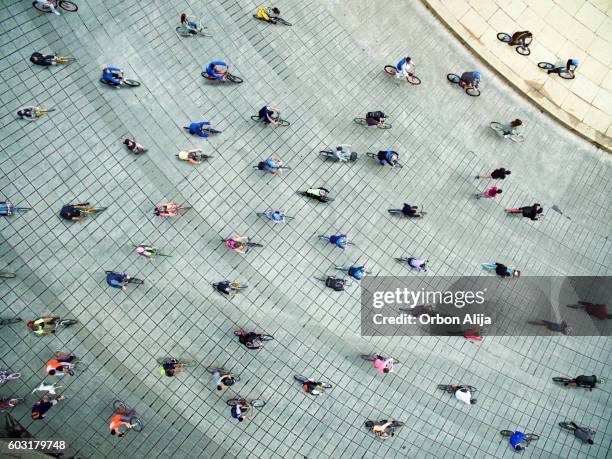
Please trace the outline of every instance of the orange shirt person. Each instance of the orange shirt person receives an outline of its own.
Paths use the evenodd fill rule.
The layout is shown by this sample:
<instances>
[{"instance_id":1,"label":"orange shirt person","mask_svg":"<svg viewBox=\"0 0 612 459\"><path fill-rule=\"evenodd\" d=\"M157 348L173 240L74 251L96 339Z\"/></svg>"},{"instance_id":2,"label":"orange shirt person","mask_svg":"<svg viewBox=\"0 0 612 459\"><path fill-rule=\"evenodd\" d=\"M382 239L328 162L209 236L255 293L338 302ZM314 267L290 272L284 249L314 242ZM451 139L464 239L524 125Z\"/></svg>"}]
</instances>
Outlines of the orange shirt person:
<instances>
[{"instance_id":1,"label":"orange shirt person","mask_svg":"<svg viewBox=\"0 0 612 459\"><path fill-rule=\"evenodd\" d=\"M129 417L126 416L124 411L119 411L112 417L109 426L111 435L114 435L118 437L122 437L128 432L131 427L131 425L129 421Z\"/></svg>"}]
</instances>

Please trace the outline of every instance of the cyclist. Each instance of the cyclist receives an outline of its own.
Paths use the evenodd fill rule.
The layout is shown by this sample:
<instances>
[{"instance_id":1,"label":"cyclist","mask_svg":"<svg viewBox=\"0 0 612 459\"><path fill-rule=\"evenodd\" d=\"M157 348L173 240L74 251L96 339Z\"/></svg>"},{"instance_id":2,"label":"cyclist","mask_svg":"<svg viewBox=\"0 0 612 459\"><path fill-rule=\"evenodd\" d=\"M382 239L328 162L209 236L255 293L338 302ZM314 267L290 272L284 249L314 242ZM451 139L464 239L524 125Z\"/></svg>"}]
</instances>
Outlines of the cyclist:
<instances>
[{"instance_id":1,"label":"cyclist","mask_svg":"<svg viewBox=\"0 0 612 459\"><path fill-rule=\"evenodd\" d=\"M352 145L346 144L341 144L337 146L336 145L336 149L333 152L336 160L340 161L345 162L350 160L352 156L352 152L351 149Z\"/></svg>"},{"instance_id":2,"label":"cyclist","mask_svg":"<svg viewBox=\"0 0 612 459\"><path fill-rule=\"evenodd\" d=\"M272 7L260 6L256 13L256 17L260 19L273 24L277 23L276 19L280 16L280 11L277 7Z\"/></svg>"},{"instance_id":3,"label":"cyclist","mask_svg":"<svg viewBox=\"0 0 612 459\"><path fill-rule=\"evenodd\" d=\"M199 136L200 137L205 138L209 137L210 132L209 131L211 124L210 122L203 121L199 122L190 123L188 129L190 134Z\"/></svg>"},{"instance_id":4,"label":"cyclist","mask_svg":"<svg viewBox=\"0 0 612 459\"><path fill-rule=\"evenodd\" d=\"M399 154L394 151L389 150L387 151L378 151L377 157L379 164L384 166L386 163L393 167L396 165L399 159Z\"/></svg>"},{"instance_id":5,"label":"cyclist","mask_svg":"<svg viewBox=\"0 0 612 459\"><path fill-rule=\"evenodd\" d=\"M256 344L255 341L260 341L261 335L257 333L253 332L246 332L248 333L241 334L238 338L240 343L246 347L251 350L256 349L262 349L262 344Z\"/></svg>"},{"instance_id":6,"label":"cyclist","mask_svg":"<svg viewBox=\"0 0 612 459\"><path fill-rule=\"evenodd\" d=\"M43 419L46 417L46 413L56 404L65 398L61 395L57 397L51 397L45 394L41 400L37 401L34 405L32 409L31 416L33 420Z\"/></svg>"},{"instance_id":7,"label":"cyclist","mask_svg":"<svg viewBox=\"0 0 612 459\"><path fill-rule=\"evenodd\" d=\"M124 272L116 272L108 271L106 274L106 281L108 285L114 288L119 288L125 291L127 290L126 286L130 277Z\"/></svg>"},{"instance_id":8,"label":"cyclist","mask_svg":"<svg viewBox=\"0 0 612 459\"><path fill-rule=\"evenodd\" d=\"M114 67L107 67L103 69L102 75L102 79L107 83L114 87L119 87L123 82L123 73L121 69Z\"/></svg>"},{"instance_id":9,"label":"cyclist","mask_svg":"<svg viewBox=\"0 0 612 459\"><path fill-rule=\"evenodd\" d=\"M63 206L60 212L60 217L66 220L73 221L78 221L83 220L86 216L80 211L89 209L89 202L84 203L74 204L68 204Z\"/></svg>"},{"instance_id":10,"label":"cyclist","mask_svg":"<svg viewBox=\"0 0 612 459\"><path fill-rule=\"evenodd\" d=\"M55 332L56 328L56 324L59 319L59 317L46 316L41 318L36 319L27 323L27 327L31 330L38 335L47 335Z\"/></svg>"},{"instance_id":11,"label":"cyclist","mask_svg":"<svg viewBox=\"0 0 612 459\"><path fill-rule=\"evenodd\" d=\"M60 15L60 13L56 8L57 0L37 0L37 4L45 6L48 7L52 13L57 14L55 15Z\"/></svg>"},{"instance_id":12,"label":"cyclist","mask_svg":"<svg viewBox=\"0 0 612 459\"><path fill-rule=\"evenodd\" d=\"M576 70L580 63L577 59L572 58L567 61L565 66L558 67L551 69L547 71L548 74L555 73L559 74L562 73L567 73L571 75L574 74L575 70Z\"/></svg>"},{"instance_id":13,"label":"cyclist","mask_svg":"<svg viewBox=\"0 0 612 459\"><path fill-rule=\"evenodd\" d=\"M280 223L285 221L287 220L287 216L282 209L271 209L265 212L265 216L270 220L276 223Z\"/></svg>"},{"instance_id":14,"label":"cyclist","mask_svg":"<svg viewBox=\"0 0 612 459\"><path fill-rule=\"evenodd\" d=\"M575 422L570 422L570 424L574 429L574 433L575 437L582 441L583 443L594 444L593 437L595 435L596 431L593 429L585 427L579 427Z\"/></svg>"},{"instance_id":15,"label":"cyclist","mask_svg":"<svg viewBox=\"0 0 612 459\"><path fill-rule=\"evenodd\" d=\"M325 285L335 291L344 291L346 287L346 283L345 279L339 278L334 277L336 276L328 276L325 281Z\"/></svg>"},{"instance_id":16,"label":"cyclist","mask_svg":"<svg viewBox=\"0 0 612 459\"><path fill-rule=\"evenodd\" d=\"M374 434L382 439L384 439L394 435L394 431L391 427L393 423L392 421L383 420L374 424L372 430Z\"/></svg>"},{"instance_id":17,"label":"cyclist","mask_svg":"<svg viewBox=\"0 0 612 459\"><path fill-rule=\"evenodd\" d=\"M205 72L209 78L219 80L225 80L228 69L228 65L225 62L221 61L212 61L206 66Z\"/></svg>"},{"instance_id":18,"label":"cyclist","mask_svg":"<svg viewBox=\"0 0 612 459\"><path fill-rule=\"evenodd\" d=\"M176 216L178 212L178 208L177 204L173 202L167 203L159 203L155 206L154 211L155 216L167 217L171 217Z\"/></svg>"},{"instance_id":19,"label":"cyclist","mask_svg":"<svg viewBox=\"0 0 612 459\"><path fill-rule=\"evenodd\" d=\"M7 201L0 201L0 216L10 216L13 214L13 210L15 206L11 203Z\"/></svg>"},{"instance_id":20,"label":"cyclist","mask_svg":"<svg viewBox=\"0 0 612 459\"><path fill-rule=\"evenodd\" d=\"M181 25L185 26L185 30L189 33L194 35L198 33L197 28L198 30L198 25L195 21L198 19L194 17L190 17L186 14L182 12L180 19Z\"/></svg>"},{"instance_id":21,"label":"cyclist","mask_svg":"<svg viewBox=\"0 0 612 459\"><path fill-rule=\"evenodd\" d=\"M240 400L236 405L232 406L230 411L232 418L237 419L240 423L245 419L249 419L245 415L250 407L250 404L244 400Z\"/></svg>"},{"instance_id":22,"label":"cyclist","mask_svg":"<svg viewBox=\"0 0 612 459\"><path fill-rule=\"evenodd\" d=\"M526 206L518 208L509 208L505 209L506 213L514 214L517 213L521 213L523 217L529 218L533 221L539 220L539 215L543 213L543 209L539 203L535 203L531 206Z\"/></svg>"},{"instance_id":23,"label":"cyclist","mask_svg":"<svg viewBox=\"0 0 612 459\"><path fill-rule=\"evenodd\" d=\"M386 358L380 355L376 355L376 359L374 361L374 365L375 369L381 373L385 374L393 372L394 364L394 358Z\"/></svg>"},{"instance_id":24,"label":"cyclist","mask_svg":"<svg viewBox=\"0 0 612 459\"><path fill-rule=\"evenodd\" d=\"M279 121L280 109L268 106L264 106L259 110L258 115L258 120L267 124L279 125Z\"/></svg>"},{"instance_id":25,"label":"cyclist","mask_svg":"<svg viewBox=\"0 0 612 459\"><path fill-rule=\"evenodd\" d=\"M155 257L159 251L159 249L153 246L151 246L142 244L138 246L137 246L135 252L142 256L143 256L151 261L153 261Z\"/></svg>"},{"instance_id":26,"label":"cyclist","mask_svg":"<svg viewBox=\"0 0 612 459\"><path fill-rule=\"evenodd\" d=\"M589 389L590 392L598 384L603 384L604 380L594 375L589 376L583 375L579 375L574 379L567 382L563 385L574 384L580 387L584 387Z\"/></svg>"},{"instance_id":27,"label":"cyclist","mask_svg":"<svg viewBox=\"0 0 612 459\"><path fill-rule=\"evenodd\" d=\"M481 74L477 70L473 72L464 72L461 76L460 83L461 87L466 88L474 88L478 89L480 85L481 79Z\"/></svg>"},{"instance_id":28,"label":"cyclist","mask_svg":"<svg viewBox=\"0 0 612 459\"><path fill-rule=\"evenodd\" d=\"M320 383L311 378L308 379L308 380L303 383L303 387L304 391L308 393L313 395L317 395L321 394L320 387Z\"/></svg>"},{"instance_id":29,"label":"cyclist","mask_svg":"<svg viewBox=\"0 0 612 459\"><path fill-rule=\"evenodd\" d=\"M20 109L17 111L17 115L18 119L35 120L39 117L43 108L34 106L29 106Z\"/></svg>"},{"instance_id":30,"label":"cyclist","mask_svg":"<svg viewBox=\"0 0 612 459\"><path fill-rule=\"evenodd\" d=\"M114 435L118 437L123 437L129 430L132 426L130 422L130 418L128 412L121 408L113 415L110 421L110 425L109 426L111 435Z\"/></svg>"},{"instance_id":31,"label":"cyclist","mask_svg":"<svg viewBox=\"0 0 612 459\"><path fill-rule=\"evenodd\" d=\"M246 254L249 248L247 244L248 240L248 236L237 236L237 235L225 240L224 241L225 246L238 253L242 254Z\"/></svg>"},{"instance_id":32,"label":"cyclist","mask_svg":"<svg viewBox=\"0 0 612 459\"><path fill-rule=\"evenodd\" d=\"M64 376L64 371L67 371L70 375L74 375L72 369L74 366L74 361L78 358L74 355L61 352L49 361L47 362L46 371L49 376Z\"/></svg>"},{"instance_id":33,"label":"cyclist","mask_svg":"<svg viewBox=\"0 0 612 459\"><path fill-rule=\"evenodd\" d=\"M311 188L307 189L305 193L306 193L307 196L317 200L320 202L326 202L330 201L328 195L331 191L325 188L321 187L319 188Z\"/></svg>"},{"instance_id":34,"label":"cyclist","mask_svg":"<svg viewBox=\"0 0 612 459\"><path fill-rule=\"evenodd\" d=\"M193 149L185 150L181 150L178 154L178 158L181 160L190 162L191 164L198 165L202 163L198 154L202 152L202 148L195 148Z\"/></svg>"},{"instance_id":35,"label":"cyclist","mask_svg":"<svg viewBox=\"0 0 612 459\"><path fill-rule=\"evenodd\" d=\"M223 294L230 296L230 300L231 299L235 296L235 293L233 293L237 290L231 286L231 282L226 280L225 280L214 285L217 290L218 291Z\"/></svg>"},{"instance_id":36,"label":"cyclist","mask_svg":"<svg viewBox=\"0 0 612 459\"><path fill-rule=\"evenodd\" d=\"M426 263L429 261L425 259L418 259L411 257L407 259L408 263L411 267L416 269L420 272L426 272L427 270Z\"/></svg>"},{"instance_id":37,"label":"cyclist","mask_svg":"<svg viewBox=\"0 0 612 459\"><path fill-rule=\"evenodd\" d=\"M45 54L38 52L33 52L30 58L31 62L37 65L44 66L58 65L57 56L50 54Z\"/></svg>"},{"instance_id":38,"label":"cyclist","mask_svg":"<svg viewBox=\"0 0 612 459\"><path fill-rule=\"evenodd\" d=\"M172 377L176 375L182 371L185 367L184 363L180 363L177 359L171 358L173 359L168 359L164 360L160 367L160 375L164 375L168 377Z\"/></svg>"},{"instance_id":39,"label":"cyclist","mask_svg":"<svg viewBox=\"0 0 612 459\"><path fill-rule=\"evenodd\" d=\"M142 145L138 143L133 139L126 138L123 143L127 146L128 150L136 154L143 153L144 153L145 149L146 148Z\"/></svg>"},{"instance_id":40,"label":"cyclist","mask_svg":"<svg viewBox=\"0 0 612 459\"><path fill-rule=\"evenodd\" d=\"M423 217L422 213L421 212L418 207L419 206L412 206L412 205L408 203L404 203L401 211L403 216L413 218L419 218Z\"/></svg>"},{"instance_id":41,"label":"cyclist","mask_svg":"<svg viewBox=\"0 0 612 459\"><path fill-rule=\"evenodd\" d=\"M347 235L345 234L338 234L336 235L330 235L329 238L329 243L330 243L343 250L345 250L348 246L348 242Z\"/></svg>"},{"instance_id":42,"label":"cyclist","mask_svg":"<svg viewBox=\"0 0 612 459\"><path fill-rule=\"evenodd\" d=\"M234 385L236 381L231 373L225 372L222 375L220 371L215 371L212 376L213 382L217 389L217 390L221 391L226 389Z\"/></svg>"},{"instance_id":43,"label":"cyclist","mask_svg":"<svg viewBox=\"0 0 612 459\"><path fill-rule=\"evenodd\" d=\"M281 166L283 162L281 158L277 156L273 155L265 161L259 162L257 168L260 170L264 170L270 172L275 175L279 175L283 172Z\"/></svg>"},{"instance_id":44,"label":"cyclist","mask_svg":"<svg viewBox=\"0 0 612 459\"><path fill-rule=\"evenodd\" d=\"M526 46L525 41L533 37L532 33L528 31L516 31L512 36L509 42L508 41L508 45L512 46L519 45Z\"/></svg>"},{"instance_id":45,"label":"cyclist","mask_svg":"<svg viewBox=\"0 0 612 459\"><path fill-rule=\"evenodd\" d=\"M353 265L349 267L347 274L351 277L358 281L362 279L365 276L366 272L366 266L361 266Z\"/></svg>"},{"instance_id":46,"label":"cyclist","mask_svg":"<svg viewBox=\"0 0 612 459\"><path fill-rule=\"evenodd\" d=\"M454 392L455 398L467 404L476 404L477 400L473 396L468 386L453 384L451 386Z\"/></svg>"},{"instance_id":47,"label":"cyclist","mask_svg":"<svg viewBox=\"0 0 612 459\"><path fill-rule=\"evenodd\" d=\"M495 262L496 263L485 263L481 265L484 268L490 270L494 270L497 275L503 278L512 276L519 277L522 273L511 266L507 266L503 264Z\"/></svg>"},{"instance_id":48,"label":"cyclist","mask_svg":"<svg viewBox=\"0 0 612 459\"><path fill-rule=\"evenodd\" d=\"M526 439L526 435L522 432L518 431L515 431L509 439L510 444L514 450L519 451L523 450L527 447L528 443L525 439Z\"/></svg>"},{"instance_id":49,"label":"cyclist","mask_svg":"<svg viewBox=\"0 0 612 459\"><path fill-rule=\"evenodd\" d=\"M8 370L6 371L1 368L0 369L0 385L4 384L7 380L7 376L11 373Z\"/></svg>"},{"instance_id":50,"label":"cyclist","mask_svg":"<svg viewBox=\"0 0 612 459\"><path fill-rule=\"evenodd\" d=\"M396 76L398 78L408 78L408 76L414 74L416 69L416 65L409 56L405 56L399 61L396 66L396 71L397 69Z\"/></svg>"},{"instance_id":51,"label":"cyclist","mask_svg":"<svg viewBox=\"0 0 612 459\"><path fill-rule=\"evenodd\" d=\"M382 111L376 111L374 112L367 112L366 115L366 122L367 126L384 126L384 124L386 116Z\"/></svg>"},{"instance_id":52,"label":"cyclist","mask_svg":"<svg viewBox=\"0 0 612 459\"><path fill-rule=\"evenodd\" d=\"M519 134L519 127L523 125L522 121L520 119L516 119L512 121L511 122L510 124L507 128L507 130L504 130L503 137L507 138L511 136L515 136Z\"/></svg>"}]
</instances>

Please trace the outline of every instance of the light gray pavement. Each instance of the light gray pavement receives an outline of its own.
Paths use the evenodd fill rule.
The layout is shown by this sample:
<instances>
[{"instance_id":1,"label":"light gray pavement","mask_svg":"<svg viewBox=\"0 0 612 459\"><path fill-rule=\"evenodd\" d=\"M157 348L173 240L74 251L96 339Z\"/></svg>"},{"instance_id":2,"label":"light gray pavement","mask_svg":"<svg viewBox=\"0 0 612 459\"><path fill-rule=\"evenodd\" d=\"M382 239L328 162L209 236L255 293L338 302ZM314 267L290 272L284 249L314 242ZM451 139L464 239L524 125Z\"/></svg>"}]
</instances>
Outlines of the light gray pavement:
<instances>
[{"instance_id":1,"label":"light gray pavement","mask_svg":"<svg viewBox=\"0 0 612 459\"><path fill-rule=\"evenodd\" d=\"M67 401L52 409L46 421L31 422L27 405L12 412L37 437L66 439L83 457L253 457L515 457L497 431L518 428L542 435L525 454L536 457L607 457L612 439L610 384L592 392L553 387L550 377L584 373L610 376L610 338L487 338L480 344L447 338L361 338L358 288L344 294L330 294L312 277L360 259L381 275L414 275L393 262L392 256L425 254L432 262L428 275L479 275L478 263L504 259L531 275L611 275L612 269L610 157L562 129L486 71L483 96L472 99L445 81L446 73L482 68L419 3L284 1L278 5L293 28L269 27L252 19L257 3L244 1L194 2L81 1L78 14L40 15L26 2L7 0L0 7L2 106L0 195L34 210L1 222L1 269L15 271L19 278L2 283L2 314L18 314L26 320L46 313L79 318L84 326L37 340L21 326L1 329L2 365L24 373L22 380L3 386L0 395L26 394L42 380L44 363L55 349L73 350L89 364L87 371L65 380ZM212 363L232 369L243 377L236 389L241 395L268 401L254 420L239 424L230 419L225 400L213 387L204 368ZM316 156L320 148L347 141L359 152L390 147L401 152L404 169L381 168L365 157L353 165L326 164ZM145 418L145 431L116 440L107 433L114 398L125 398ZM473 194L485 188L472 177L500 165L513 169L498 202L474 202ZM111 208L94 220L67 225L57 215L62 203L83 199ZM408 51L417 62L420 87L397 86L381 69ZM212 86L200 77L202 65L220 57L246 82L239 86ZM183 10L207 17L214 38L179 39L173 31ZM408 424L394 439L380 444L362 427L365 419L399 418ZM115 91L97 82L101 67L113 64L144 84L138 89ZM525 120L527 141L519 145L496 137L487 127L490 120L506 121L518 116ZM480 388L478 405L467 408L436 390L437 383L467 382ZM231 333L236 326L266 331L277 337L260 352L246 352ZM291 127L279 130L256 125L248 119L265 102L281 107ZM235 229L266 245L243 258L229 252L218 243ZM396 374L380 378L358 355L376 350L402 359ZM155 360L169 354L201 363L180 377L160 379ZM34 68L27 59L35 49L77 57L79 63L52 69ZM583 446L556 425L567 417L598 429L595 446ZM292 379L296 372L322 378L336 386L331 392L312 401ZM536 201L548 209L542 222L529 222L505 217L502 208ZM126 294L106 287L104 269L121 269L146 281ZM187 137L182 125L203 115L225 132L209 140ZM384 210L408 201L423 205L429 216L416 222L391 220ZM294 170L281 177L266 176L250 167L274 152L280 154ZM153 218L153 204L164 199L188 203L195 208L176 220ZM17 107L36 103L59 109L37 123L23 124L12 119ZM209 283L226 278L247 282L250 288L230 303L212 291ZM305 201L294 192L309 185L330 185L337 201L327 206ZM351 119L377 108L390 114L391 131L362 128ZM315 239L316 234L345 230L358 246L344 254ZM175 160L176 151L196 145L217 158L196 168ZM287 226L271 226L253 214L270 206L283 207L297 219ZM149 263L131 252L132 245L151 242L174 256ZM138 159L128 155L120 141L129 133L150 149ZM565 215L549 210L555 203Z\"/></svg>"}]
</instances>

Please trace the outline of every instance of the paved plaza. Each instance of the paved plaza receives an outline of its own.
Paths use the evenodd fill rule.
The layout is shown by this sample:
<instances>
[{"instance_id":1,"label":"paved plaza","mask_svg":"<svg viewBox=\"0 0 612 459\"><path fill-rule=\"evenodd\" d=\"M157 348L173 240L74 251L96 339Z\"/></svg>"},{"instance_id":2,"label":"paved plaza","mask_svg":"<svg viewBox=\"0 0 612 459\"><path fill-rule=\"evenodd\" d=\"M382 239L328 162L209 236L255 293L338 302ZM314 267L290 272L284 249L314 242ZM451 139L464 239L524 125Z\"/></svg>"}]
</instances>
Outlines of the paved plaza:
<instances>
[{"instance_id":1,"label":"paved plaza","mask_svg":"<svg viewBox=\"0 0 612 459\"><path fill-rule=\"evenodd\" d=\"M11 413L35 438L65 439L79 458L390 458L511 458L516 454L499 434L502 428L540 434L523 455L541 458L607 458L612 444L611 338L607 337L486 337L479 343L456 337L362 337L360 333L360 288L354 284L343 294L326 289L315 277L333 273L335 267L360 261L377 275L402 276L484 275L479 263L497 261L513 264L527 276L612 276L612 157L539 110L471 54L421 2L348 0L281 0L277 5L292 27L274 26L252 19L259 4L248 0L192 1L80 0L78 13L40 14L26 1L4 0L0 4L0 169L0 198L33 209L0 221L0 270L17 273L16 279L1 280L0 314L30 320L47 314L78 319L82 323L52 336L34 337L23 324L0 328L0 367L22 372L22 379L0 386L0 397L27 396ZM32 389L42 382L45 364L57 349L75 352L88 368L62 381L65 398L41 421L31 420ZM108 430L114 399L125 399L144 418L144 431L115 439ZM502 166L512 170L498 199L476 201L473 196L489 185L473 177ZM416 62L421 86L401 85L382 71L408 53ZM268 402L252 420L237 423L225 402L235 394ZM214 85L201 77L202 67L212 60L224 60L245 83ZM63 204L87 201L109 210L84 222L65 222L57 215ZM481 97L470 97L446 80L446 74L480 69L484 83ZM179 38L174 30L183 11L203 16L213 37ZM597 374L609 381L592 391L554 386L551 377ZM322 161L317 152L337 143L351 143L361 158L347 165ZM400 419L407 424L391 439L379 442L363 425L367 419ZM466 383L478 387L478 405L466 406L436 388L437 384ZM238 327L272 334L276 338L259 351L247 351L231 332ZM142 86L115 90L99 82L102 67L117 66ZM216 392L206 368L212 364L230 369L242 377L233 390ZM524 144L501 138L488 127L491 121L507 122L518 117L524 121ZM226 249L220 241L232 233L247 234L263 246L243 257ZM280 108L291 127L264 126L249 120L265 103ZM400 359L395 373L383 376L358 356L376 351ZM297 372L332 383L334 389L315 398L306 394L292 378ZM146 281L123 292L106 286L104 270L124 271ZM156 360L171 355L195 363L175 379L160 376ZM42 68L28 62L33 51L48 51L78 59L70 65ZM568 419L596 428L595 445L584 445L557 424ZM359 127L352 119L375 109L388 113L392 130ZM175 219L154 217L154 204L168 199L194 207ZM541 222L505 215L504 208L530 205L538 201L545 209ZM250 286L230 302L212 289L210 284L227 278ZM277 177L251 167L275 153L293 169ZM381 167L364 153L389 149L399 151L404 168ZM385 209L416 203L428 212L419 221L391 218ZM14 120L17 108L37 104L57 110L32 123ZM182 126L205 119L224 132L208 139L189 136ZM176 159L178 150L199 147L215 157L198 167ZM295 194L313 185L331 189L336 201L324 205ZM423 256L431 262L427 274L417 274L392 260L401 256ZM296 219L285 225L273 225L255 214L270 207L281 208ZM356 245L343 253L315 236L345 232ZM173 256L149 262L132 251L140 243L151 243ZM130 135L149 148L147 153L134 157L121 142Z\"/></svg>"}]
</instances>

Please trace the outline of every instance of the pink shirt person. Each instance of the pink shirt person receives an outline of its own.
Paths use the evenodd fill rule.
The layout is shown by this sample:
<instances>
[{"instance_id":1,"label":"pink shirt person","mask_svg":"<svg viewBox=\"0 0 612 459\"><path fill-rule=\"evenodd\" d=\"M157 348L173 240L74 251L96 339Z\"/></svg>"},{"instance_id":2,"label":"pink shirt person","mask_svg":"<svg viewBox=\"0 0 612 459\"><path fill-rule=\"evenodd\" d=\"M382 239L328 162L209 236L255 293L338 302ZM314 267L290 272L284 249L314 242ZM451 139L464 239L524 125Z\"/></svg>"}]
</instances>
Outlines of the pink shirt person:
<instances>
[{"instance_id":1,"label":"pink shirt person","mask_svg":"<svg viewBox=\"0 0 612 459\"><path fill-rule=\"evenodd\" d=\"M498 194L502 192L502 190L495 186L490 187L490 188L478 195L477 194L478 198L495 198Z\"/></svg>"},{"instance_id":2,"label":"pink shirt person","mask_svg":"<svg viewBox=\"0 0 612 459\"><path fill-rule=\"evenodd\" d=\"M377 358L374 362L374 368L381 373L389 373L393 371L393 358L382 358L384 359ZM387 371L384 370L387 369Z\"/></svg>"}]
</instances>

